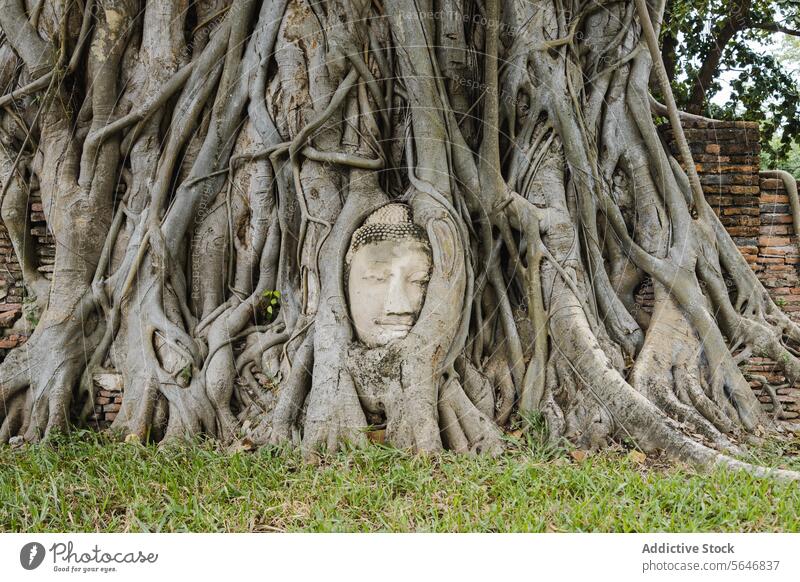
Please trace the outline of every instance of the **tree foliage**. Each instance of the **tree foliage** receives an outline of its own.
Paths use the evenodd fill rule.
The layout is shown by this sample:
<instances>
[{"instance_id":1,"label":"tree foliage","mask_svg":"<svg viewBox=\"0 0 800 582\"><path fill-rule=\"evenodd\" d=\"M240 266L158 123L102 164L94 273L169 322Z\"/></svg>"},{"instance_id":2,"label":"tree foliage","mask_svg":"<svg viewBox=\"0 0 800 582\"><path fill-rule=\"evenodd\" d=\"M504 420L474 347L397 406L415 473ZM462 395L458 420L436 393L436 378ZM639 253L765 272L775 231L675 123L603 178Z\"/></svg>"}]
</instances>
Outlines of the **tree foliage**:
<instances>
[{"instance_id":1,"label":"tree foliage","mask_svg":"<svg viewBox=\"0 0 800 582\"><path fill-rule=\"evenodd\" d=\"M661 35L663 57L679 106L689 112L724 119L743 119L761 122L765 153L770 164L785 159L793 143L800 139L800 95L797 75L787 70L776 50L781 36L795 37L800 35L800 4L795 0L668 0ZM722 106L712 102L714 97L727 91L731 92ZM723 74L730 78L729 82L722 81Z\"/></svg>"}]
</instances>

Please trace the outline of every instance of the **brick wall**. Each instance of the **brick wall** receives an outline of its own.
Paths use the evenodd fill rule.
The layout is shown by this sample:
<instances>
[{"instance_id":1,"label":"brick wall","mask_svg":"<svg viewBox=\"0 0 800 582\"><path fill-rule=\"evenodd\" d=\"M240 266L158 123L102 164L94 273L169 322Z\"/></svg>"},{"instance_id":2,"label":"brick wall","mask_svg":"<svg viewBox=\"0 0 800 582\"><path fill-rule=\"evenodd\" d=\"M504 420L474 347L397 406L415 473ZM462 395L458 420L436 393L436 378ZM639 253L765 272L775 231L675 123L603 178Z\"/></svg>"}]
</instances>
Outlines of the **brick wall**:
<instances>
[{"instance_id":1,"label":"brick wall","mask_svg":"<svg viewBox=\"0 0 800 582\"><path fill-rule=\"evenodd\" d=\"M776 304L794 320L800 322L800 248L790 212L788 197L781 180L761 178L759 207L760 217L757 253L754 269ZM762 389L762 383L751 376L761 376L777 388L776 392L787 419L795 423L800 416L800 385L790 386L779 370L775 362L767 358L751 357L744 368L751 379L751 384L768 411L772 411L772 400Z\"/></svg>"},{"instance_id":2,"label":"brick wall","mask_svg":"<svg viewBox=\"0 0 800 582\"><path fill-rule=\"evenodd\" d=\"M23 282L22 271L14 251L5 225L0 220L0 360L8 350L24 343L31 331L31 326L24 316ZM47 230L41 200L38 196L32 195L29 204L29 213L32 233L34 237L37 269L49 277L53 267L55 252L54 240Z\"/></svg>"},{"instance_id":3,"label":"brick wall","mask_svg":"<svg viewBox=\"0 0 800 582\"><path fill-rule=\"evenodd\" d=\"M4 224L0 220L0 361L4 357L7 351L24 343L32 331L30 322L26 319L24 305L22 272ZM50 279L55 259L55 242L47 227L41 201L37 195L33 195L30 200L29 211L31 230L34 240L37 269ZM95 375L95 396L96 408L93 420L104 426L115 418L122 399L122 388L119 374L108 373Z\"/></svg>"},{"instance_id":4,"label":"brick wall","mask_svg":"<svg viewBox=\"0 0 800 582\"><path fill-rule=\"evenodd\" d=\"M755 269L760 279L778 305L796 321L800 321L800 275L798 271L800 260L800 250L790 211L789 202L782 180L774 179L761 179L759 207L760 212L759 235L757 243L757 255Z\"/></svg>"},{"instance_id":5,"label":"brick wall","mask_svg":"<svg viewBox=\"0 0 800 582\"><path fill-rule=\"evenodd\" d=\"M706 198L748 261L755 264L760 223L759 155L760 151L758 123L753 122L699 122L685 125L684 130ZM678 158L671 128L662 126L662 132Z\"/></svg>"},{"instance_id":6,"label":"brick wall","mask_svg":"<svg viewBox=\"0 0 800 582\"><path fill-rule=\"evenodd\" d=\"M758 124L754 122L719 122L688 122L684 128L706 198L746 259L778 305L794 319L800 322L800 284L798 240L794 232L787 195L780 180L761 179L759 132ZM755 376L763 377L774 386L784 411L784 418L794 423L800 416L800 386L792 388L778 371L774 361L765 358L751 357L743 366L744 373L768 412L773 410L772 400ZM668 126L662 126L662 134L677 157L672 131ZM645 308L648 300L653 301L646 288L638 294Z\"/></svg>"},{"instance_id":7,"label":"brick wall","mask_svg":"<svg viewBox=\"0 0 800 582\"><path fill-rule=\"evenodd\" d=\"M123 384L121 375L113 372L96 373L94 377L95 397L95 414L92 420L96 422L101 426L105 426L111 423L116 417L121 407Z\"/></svg>"}]
</instances>

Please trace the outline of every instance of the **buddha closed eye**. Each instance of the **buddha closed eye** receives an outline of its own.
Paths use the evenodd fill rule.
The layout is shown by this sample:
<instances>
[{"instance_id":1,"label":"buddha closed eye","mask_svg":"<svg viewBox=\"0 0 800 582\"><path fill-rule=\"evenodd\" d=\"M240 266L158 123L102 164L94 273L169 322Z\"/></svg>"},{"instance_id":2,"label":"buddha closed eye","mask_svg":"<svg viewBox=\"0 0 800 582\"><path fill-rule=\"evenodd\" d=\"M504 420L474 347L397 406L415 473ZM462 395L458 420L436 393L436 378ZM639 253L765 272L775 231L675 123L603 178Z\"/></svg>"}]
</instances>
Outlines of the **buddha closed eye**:
<instances>
[{"instance_id":1,"label":"buddha closed eye","mask_svg":"<svg viewBox=\"0 0 800 582\"><path fill-rule=\"evenodd\" d=\"M377 347L406 336L415 323L423 304L432 264L430 248L422 230L410 221L410 208L399 204L391 204L377 211L384 222L368 219L364 226L355 233L348 253L347 296L352 319L358 339L369 347Z\"/></svg>"}]
</instances>

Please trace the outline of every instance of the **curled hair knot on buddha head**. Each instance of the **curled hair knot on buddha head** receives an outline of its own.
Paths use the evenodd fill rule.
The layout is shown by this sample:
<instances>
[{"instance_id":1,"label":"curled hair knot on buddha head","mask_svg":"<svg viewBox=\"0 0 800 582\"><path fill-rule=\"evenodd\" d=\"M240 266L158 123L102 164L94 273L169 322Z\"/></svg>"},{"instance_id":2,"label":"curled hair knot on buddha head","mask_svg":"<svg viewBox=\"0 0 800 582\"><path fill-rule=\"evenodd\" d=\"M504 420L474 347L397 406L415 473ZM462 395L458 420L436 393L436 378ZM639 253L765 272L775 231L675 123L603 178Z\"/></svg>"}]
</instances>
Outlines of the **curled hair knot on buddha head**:
<instances>
[{"instance_id":1,"label":"curled hair knot on buddha head","mask_svg":"<svg viewBox=\"0 0 800 582\"><path fill-rule=\"evenodd\" d=\"M424 229L412 221L412 212L410 206L400 203L390 203L379 208L370 214L361 226L352 235L350 245L345 258L345 264L348 268L354 254L363 246L384 241L413 241L422 243L427 247L429 243L427 235Z\"/></svg>"}]
</instances>

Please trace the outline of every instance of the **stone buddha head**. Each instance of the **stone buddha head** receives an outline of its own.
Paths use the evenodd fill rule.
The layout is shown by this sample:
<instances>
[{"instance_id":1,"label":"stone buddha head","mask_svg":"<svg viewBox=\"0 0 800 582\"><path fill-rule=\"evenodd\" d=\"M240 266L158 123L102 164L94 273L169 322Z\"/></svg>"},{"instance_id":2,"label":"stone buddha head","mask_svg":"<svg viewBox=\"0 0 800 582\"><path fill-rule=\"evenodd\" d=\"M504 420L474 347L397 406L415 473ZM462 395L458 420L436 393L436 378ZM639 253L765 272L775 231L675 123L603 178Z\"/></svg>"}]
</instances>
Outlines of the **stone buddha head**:
<instances>
[{"instance_id":1,"label":"stone buddha head","mask_svg":"<svg viewBox=\"0 0 800 582\"><path fill-rule=\"evenodd\" d=\"M407 336L417 319L423 304L432 266L432 253L425 231L412 221L411 208L405 204L390 203L370 214L363 224L353 235L345 260L345 277L348 304L357 339L368 347L378 347Z\"/></svg>"}]
</instances>

